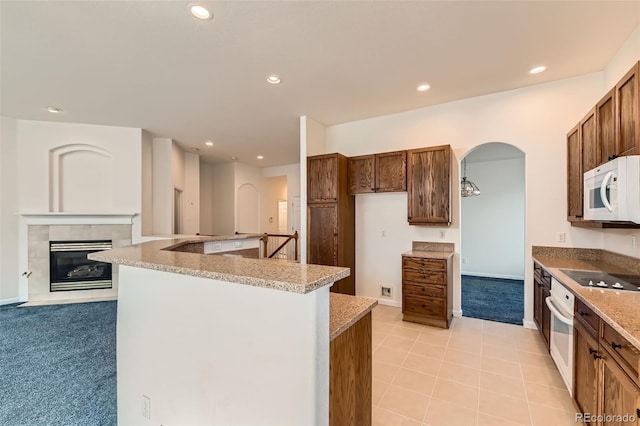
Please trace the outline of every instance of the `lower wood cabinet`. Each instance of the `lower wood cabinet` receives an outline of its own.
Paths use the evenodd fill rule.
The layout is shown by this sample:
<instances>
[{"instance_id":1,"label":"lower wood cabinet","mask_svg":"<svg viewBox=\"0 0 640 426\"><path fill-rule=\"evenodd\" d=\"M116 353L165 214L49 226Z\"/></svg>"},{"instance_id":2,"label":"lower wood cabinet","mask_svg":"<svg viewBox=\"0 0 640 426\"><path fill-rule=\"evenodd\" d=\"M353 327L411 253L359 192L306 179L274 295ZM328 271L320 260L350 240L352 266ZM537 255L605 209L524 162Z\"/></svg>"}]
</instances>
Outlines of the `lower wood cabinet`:
<instances>
[{"instance_id":1,"label":"lower wood cabinet","mask_svg":"<svg viewBox=\"0 0 640 426\"><path fill-rule=\"evenodd\" d=\"M545 270L536 262L534 262L534 321L545 341L548 351L550 344L550 330L551 314L545 300L550 295L551 277L549 273Z\"/></svg>"},{"instance_id":2,"label":"lower wood cabinet","mask_svg":"<svg viewBox=\"0 0 640 426\"><path fill-rule=\"evenodd\" d=\"M452 317L452 278L451 257L444 259L435 259L403 256L402 261L402 304L403 320L429 325L448 328Z\"/></svg>"},{"instance_id":3,"label":"lower wood cabinet","mask_svg":"<svg viewBox=\"0 0 640 426\"><path fill-rule=\"evenodd\" d=\"M625 425L640 425L640 377L638 373L638 364L640 360L640 352L610 326L596 315L594 311L580 301L576 299L574 322L574 360L573 383L573 399L585 424L602 426Z\"/></svg>"}]
</instances>

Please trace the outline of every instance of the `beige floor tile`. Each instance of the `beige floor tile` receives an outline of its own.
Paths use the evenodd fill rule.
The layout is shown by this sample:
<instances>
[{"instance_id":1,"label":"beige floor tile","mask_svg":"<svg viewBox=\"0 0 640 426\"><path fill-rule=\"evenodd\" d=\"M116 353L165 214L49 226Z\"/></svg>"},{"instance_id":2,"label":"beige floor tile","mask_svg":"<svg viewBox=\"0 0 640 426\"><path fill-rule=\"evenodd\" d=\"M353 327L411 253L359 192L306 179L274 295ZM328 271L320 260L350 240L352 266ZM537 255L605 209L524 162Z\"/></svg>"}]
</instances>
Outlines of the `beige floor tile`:
<instances>
[{"instance_id":1,"label":"beige floor tile","mask_svg":"<svg viewBox=\"0 0 640 426\"><path fill-rule=\"evenodd\" d=\"M480 384L481 392L485 390L491 391L526 401L526 393L524 383L522 378L512 378L492 373L483 370L480 375Z\"/></svg>"},{"instance_id":2,"label":"beige floor tile","mask_svg":"<svg viewBox=\"0 0 640 426\"><path fill-rule=\"evenodd\" d=\"M401 337L403 338L416 340L415 339L422 333L418 330L417 330L400 326L396 326L392 331L393 332L389 333L397 337Z\"/></svg>"},{"instance_id":3,"label":"beige floor tile","mask_svg":"<svg viewBox=\"0 0 640 426\"><path fill-rule=\"evenodd\" d=\"M517 336L522 335L522 331L524 330L524 326L491 321L484 321L483 328L483 333L490 333L495 335L512 336Z\"/></svg>"},{"instance_id":4,"label":"beige floor tile","mask_svg":"<svg viewBox=\"0 0 640 426\"><path fill-rule=\"evenodd\" d=\"M492 333L485 332L482 334L483 344L489 344L493 345L506 347L510 347L514 345L514 339L510 336L492 334Z\"/></svg>"},{"instance_id":5,"label":"beige floor tile","mask_svg":"<svg viewBox=\"0 0 640 426\"><path fill-rule=\"evenodd\" d=\"M452 403L432 398L428 408L424 419L424 423L433 426L469 426L477 424L477 410L464 408Z\"/></svg>"},{"instance_id":6,"label":"beige floor tile","mask_svg":"<svg viewBox=\"0 0 640 426\"><path fill-rule=\"evenodd\" d=\"M522 351L518 351L518 356L519 360L522 365L543 367L547 366L556 367L550 355L546 354L537 354L529 352Z\"/></svg>"},{"instance_id":7,"label":"beige floor tile","mask_svg":"<svg viewBox=\"0 0 640 426\"><path fill-rule=\"evenodd\" d=\"M447 401L465 408L476 410L478 405L479 388L440 378L438 378L433 392L432 397L443 401Z\"/></svg>"},{"instance_id":8,"label":"beige floor tile","mask_svg":"<svg viewBox=\"0 0 640 426\"><path fill-rule=\"evenodd\" d=\"M382 381L373 379L372 382L372 405L376 407L379 403L382 397L388 388L389 384Z\"/></svg>"},{"instance_id":9,"label":"beige floor tile","mask_svg":"<svg viewBox=\"0 0 640 426\"><path fill-rule=\"evenodd\" d=\"M392 383L394 385L427 395L431 395L437 379L436 375L425 374L412 370L401 368L395 377Z\"/></svg>"},{"instance_id":10,"label":"beige floor tile","mask_svg":"<svg viewBox=\"0 0 640 426\"><path fill-rule=\"evenodd\" d=\"M423 324L415 323L407 321L401 321L403 320L399 321L397 325L401 326L402 327L411 329L419 331L423 331L427 326Z\"/></svg>"},{"instance_id":11,"label":"beige floor tile","mask_svg":"<svg viewBox=\"0 0 640 426\"><path fill-rule=\"evenodd\" d=\"M372 426L420 426L421 423L395 413L391 411L380 408L375 408L372 414Z\"/></svg>"},{"instance_id":12,"label":"beige floor tile","mask_svg":"<svg viewBox=\"0 0 640 426\"><path fill-rule=\"evenodd\" d=\"M488 415L483 413L478 413L478 426L523 426L523 424L514 422L496 417Z\"/></svg>"},{"instance_id":13,"label":"beige floor tile","mask_svg":"<svg viewBox=\"0 0 640 426\"><path fill-rule=\"evenodd\" d=\"M445 361L464 366L474 368L480 369L481 365L481 356L476 353L462 351L454 349L447 349L445 353L444 360Z\"/></svg>"},{"instance_id":14,"label":"beige floor tile","mask_svg":"<svg viewBox=\"0 0 640 426\"><path fill-rule=\"evenodd\" d=\"M448 348L460 350L468 352L475 352L480 353L482 346L482 339L480 335L473 338L470 338L457 335L453 333L449 340L447 347Z\"/></svg>"},{"instance_id":15,"label":"beige floor tile","mask_svg":"<svg viewBox=\"0 0 640 426\"><path fill-rule=\"evenodd\" d=\"M484 320L468 317L456 317L454 321L453 328L458 329L456 330L467 329L482 330L484 324Z\"/></svg>"},{"instance_id":16,"label":"beige floor tile","mask_svg":"<svg viewBox=\"0 0 640 426\"><path fill-rule=\"evenodd\" d=\"M404 351L408 351L414 346L415 339L409 339L401 337L398 337L392 334L391 334L382 342L382 346Z\"/></svg>"},{"instance_id":17,"label":"beige floor tile","mask_svg":"<svg viewBox=\"0 0 640 426\"><path fill-rule=\"evenodd\" d=\"M509 377L516 378L520 378L522 377L520 364L483 356L481 360L481 370Z\"/></svg>"},{"instance_id":18,"label":"beige floor tile","mask_svg":"<svg viewBox=\"0 0 640 426\"><path fill-rule=\"evenodd\" d=\"M516 346L520 351L529 352L537 354L545 355L549 354L546 344L541 337L536 336L536 339L525 339L516 341Z\"/></svg>"},{"instance_id":19,"label":"beige floor tile","mask_svg":"<svg viewBox=\"0 0 640 426\"><path fill-rule=\"evenodd\" d=\"M480 380L480 370L478 369L467 367L447 362L443 362L440 369L438 376L440 378L465 384L471 386L478 387Z\"/></svg>"},{"instance_id":20,"label":"beige floor tile","mask_svg":"<svg viewBox=\"0 0 640 426\"><path fill-rule=\"evenodd\" d=\"M375 355L373 355L372 370L372 379L380 381L387 383L391 383L395 377L400 368L401 367L397 366L380 362Z\"/></svg>"},{"instance_id":21,"label":"beige floor tile","mask_svg":"<svg viewBox=\"0 0 640 426\"><path fill-rule=\"evenodd\" d=\"M493 344L482 344L482 356L486 356L492 358L513 362L519 362L519 358L518 351L513 345L509 347L492 345Z\"/></svg>"},{"instance_id":22,"label":"beige floor tile","mask_svg":"<svg viewBox=\"0 0 640 426\"><path fill-rule=\"evenodd\" d=\"M508 397L498 393L483 390L480 394L479 399L479 412L507 420L525 425L531 425L528 405L526 401L520 399Z\"/></svg>"},{"instance_id":23,"label":"beige floor tile","mask_svg":"<svg viewBox=\"0 0 640 426\"><path fill-rule=\"evenodd\" d=\"M406 417L408 417L416 421L421 422L426 411L429 401L429 396L420 393L414 392L404 388L392 385L389 386L378 406L381 408L389 410Z\"/></svg>"},{"instance_id":24,"label":"beige floor tile","mask_svg":"<svg viewBox=\"0 0 640 426\"><path fill-rule=\"evenodd\" d=\"M423 373L434 375L438 375L442 362L442 361L438 359L423 356L412 353L409 353L406 358L402 366L404 368L417 371Z\"/></svg>"},{"instance_id":25,"label":"beige floor tile","mask_svg":"<svg viewBox=\"0 0 640 426\"><path fill-rule=\"evenodd\" d=\"M450 337L450 333L441 333L430 331L422 331L415 341L417 341L422 343L426 343L431 345L438 346L445 348L447 345Z\"/></svg>"},{"instance_id":26,"label":"beige floor tile","mask_svg":"<svg viewBox=\"0 0 640 426\"><path fill-rule=\"evenodd\" d=\"M525 386L528 400L531 403L541 404L556 409L571 412L575 410L568 390L527 382L525 382Z\"/></svg>"},{"instance_id":27,"label":"beige floor tile","mask_svg":"<svg viewBox=\"0 0 640 426\"><path fill-rule=\"evenodd\" d=\"M395 325L390 323L377 320L373 320L372 323L372 332L375 333L387 335L395 328Z\"/></svg>"},{"instance_id":28,"label":"beige floor tile","mask_svg":"<svg viewBox=\"0 0 640 426\"><path fill-rule=\"evenodd\" d=\"M420 355L438 359L443 359L445 354L446 349L441 346L433 345L416 341L410 350L410 352Z\"/></svg>"},{"instance_id":29,"label":"beige floor tile","mask_svg":"<svg viewBox=\"0 0 640 426\"><path fill-rule=\"evenodd\" d=\"M576 422L576 416L575 412L569 412L561 410L557 410L552 408L534 403L529 404L533 426L565 426L578 425L582 423Z\"/></svg>"},{"instance_id":30,"label":"beige floor tile","mask_svg":"<svg viewBox=\"0 0 640 426\"><path fill-rule=\"evenodd\" d=\"M401 350L387 347L383 344L377 348L373 354L374 359L381 362L398 366L402 365L407 354L408 354L408 350Z\"/></svg>"},{"instance_id":31,"label":"beige floor tile","mask_svg":"<svg viewBox=\"0 0 640 426\"><path fill-rule=\"evenodd\" d=\"M479 330L463 328L464 329L453 329L451 332L451 336L460 339L464 339L473 340L482 339L482 331Z\"/></svg>"},{"instance_id":32,"label":"beige floor tile","mask_svg":"<svg viewBox=\"0 0 640 426\"><path fill-rule=\"evenodd\" d=\"M523 365L521 367L523 378L525 382L535 383L562 389L566 389L566 386L560 374L555 365L551 366L547 365L542 367L535 365Z\"/></svg>"}]
</instances>

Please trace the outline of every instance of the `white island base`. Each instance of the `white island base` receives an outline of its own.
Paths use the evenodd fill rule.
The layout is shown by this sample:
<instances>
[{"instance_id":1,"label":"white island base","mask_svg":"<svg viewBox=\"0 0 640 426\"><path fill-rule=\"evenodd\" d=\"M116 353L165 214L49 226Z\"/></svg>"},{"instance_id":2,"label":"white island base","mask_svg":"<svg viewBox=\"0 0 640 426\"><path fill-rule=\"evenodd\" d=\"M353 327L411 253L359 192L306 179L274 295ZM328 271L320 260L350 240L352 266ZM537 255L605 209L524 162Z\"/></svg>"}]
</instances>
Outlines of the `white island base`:
<instances>
[{"instance_id":1,"label":"white island base","mask_svg":"<svg viewBox=\"0 0 640 426\"><path fill-rule=\"evenodd\" d=\"M187 275L121 265L117 325L117 382L118 424L122 426L147 424L234 425L328 425L329 398L329 285L305 294L282 291ZM143 402L146 397L151 402L147 405ZM147 406L149 418L144 417Z\"/></svg>"}]
</instances>

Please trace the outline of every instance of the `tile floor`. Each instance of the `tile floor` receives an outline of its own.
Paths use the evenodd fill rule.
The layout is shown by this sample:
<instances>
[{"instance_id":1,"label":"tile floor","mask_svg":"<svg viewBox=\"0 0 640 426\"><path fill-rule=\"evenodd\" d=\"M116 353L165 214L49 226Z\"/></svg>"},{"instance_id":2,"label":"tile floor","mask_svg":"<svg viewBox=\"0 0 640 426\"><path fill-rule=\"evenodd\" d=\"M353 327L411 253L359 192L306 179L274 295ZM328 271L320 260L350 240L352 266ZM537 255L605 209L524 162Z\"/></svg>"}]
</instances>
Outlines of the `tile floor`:
<instances>
[{"instance_id":1,"label":"tile floor","mask_svg":"<svg viewBox=\"0 0 640 426\"><path fill-rule=\"evenodd\" d=\"M508 425L553 426L575 425L575 410L568 392L537 331L513 325L468 318L456 318L449 330L403 322L400 308L378 305L373 311L373 425L432 426L495 426Z\"/></svg>"}]
</instances>

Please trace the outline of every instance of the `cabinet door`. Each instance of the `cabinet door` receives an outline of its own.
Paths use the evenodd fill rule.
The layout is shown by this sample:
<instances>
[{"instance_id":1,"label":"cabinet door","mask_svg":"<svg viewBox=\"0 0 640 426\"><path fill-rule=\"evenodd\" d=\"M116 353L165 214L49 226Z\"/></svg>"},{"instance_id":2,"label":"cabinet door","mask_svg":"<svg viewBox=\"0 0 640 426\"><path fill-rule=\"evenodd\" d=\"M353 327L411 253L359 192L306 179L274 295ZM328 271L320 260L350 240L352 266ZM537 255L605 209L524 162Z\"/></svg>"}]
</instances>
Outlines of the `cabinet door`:
<instances>
[{"instance_id":1,"label":"cabinet door","mask_svg":"<svg viewBox=\"0 0 640 426\"><path fill-rule=\"evenodd\" d=\"M617 146L617 142L615 112L615 89L612 89L599 101L596 107L596 143L600 151L598 165L607 162L614 158L618 151Z\"/></svg>"},{"instance_id":2,"label":"cabinet door","mask_svg":"<svg viewBox=\"0 0 640 426\"><path fill-rule=\"evenodd\" d=\"M450 175L450 145L410 150L407 155L407 180L408 202L408 220L410 224L431 224L435 225L450 224L451 220L450 213L451 186Z\"/></svg>"},{"instance_id":3,"label":"cabinet door","mask_svg":"<svg viewBox=\"0 0 640 426\"><path fill-rule=\"evenodd\" d=\"M605 351L602 351L602 382L601 409L600 413L606 414L608 417L600 424L604 426L623 425L640 425L640 411L640 389L617 364L615 360ZM626 416L630 417L634 415L635 421L631 422L616 421L616 416Z\"/></svg>"},{"instance_id":4,"label":"cabinet door","mask_svg":"<svg viewBox=\"0 0 640 426\"><path fill-rule=\"evenodd\" d=\"M348 166L348 190L349 194L364 193L370 193L375 192L375 180L374 176L375 166L374 168L375 159L375 155L367 155L365 156L349 157Z\"/></svg>"},{"instance_id":5,"label":"cabinet door","mask_svg":"<svg viewBox=\"0 0 640 426\"><path fill-rule=\"evenodd\" d=\"M616 126L618 138L618 155L633 155L640 154L640 124L639 65L638 63L616 84Z\"/></svg>"},{"instance_id":6,"label":"cabinet door","mask_svg":"<svg viewBox=\"0 0 640 426\"><path fill-rule=\"evenodd\" d=\"M391 192L406 191L406 161L407 151L398 151L388 153L376 154L376 159L375 186L377 192Z\"/></svg>"},{"instance_id":7,"label":"cabinet door","mask_svg":"<svg viewBox=\"0 0 640 426\"><path fill-rule=\"evenodd\" d=\"M595 356L599 356L598 349L598 343L595 339L582 325L579 321L574 321L574 345L573 398L580 411L578 412L596 414L598 407L598 360ZM595 422L589 423L595 425Z\"/></svg>"},{"instance_id":8,"label":"cabinet door","mask_svg":"<svg viewBox=\"0 0 640 426\"><path fill-rule=\"evenodd\" d=\"M311 264L316 264L334 266L338 265L338 207L337 203L329 203L325 204L308 204L308 226L307 261Z\"/></svg>"},{"instance_id":9,"label":"cabinet door","mask_svg":"<svg viewBox=\"0 0 640 426\"><path fill-rule=\"evenodd\" d=\"M540 280L534 277L534 321L540 331L542 331L542 310L544 301L542 299L542 284Z\"/></svg>"},{"instance_id":10,"label":"cabinet door","mask_svg":"<svg viewBox=\"0 0 640 426\"><path fill-rule=\"evenodd\" d=\"M580 123L580 133L582 148L582 168L583 172L594 169L599 163L599 149L597 148L595 107L587 115Z\"/></svg>"},{"instance_id":11,"label":"cabinet door","mask_svg":"<svg viewBox=\"0 0 640 426\"><path fill-rule=\"evenodd\" d=\"M546 342L547 349L549 349L550 343L550 333L551 317L551 313L548 307L545 302L546 298L550 296L550 289L543 285L541 289L542 313L542 330L541 330Z\"/></svg>"},{"instance_id":12,"label":"cabinet door","mask_svg":"<svg viewBox=\"0 0 640 426\"><path fill-rule=\"evenodd\" d=\"M580 221L583 215L583 182L582 159L582 152L581 141L579 135L580 126L578 125L571 130L567 136L567 221Z\"/></svg>"},{"instance_id":13,"label":"cabinet door","mask_svg":"<svg viewBox=\"0 0 640 426\"><path fill-rule=\"evenodd\" d=\"M312 157L308 157L307 162L307 169L308 183L307 188L308 198L308 202L326 202L330 201L335 202L338 198L338 185L339 181L338 170L338 154L331 154Z\"/></svg>"}]
</instances>

